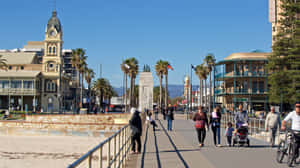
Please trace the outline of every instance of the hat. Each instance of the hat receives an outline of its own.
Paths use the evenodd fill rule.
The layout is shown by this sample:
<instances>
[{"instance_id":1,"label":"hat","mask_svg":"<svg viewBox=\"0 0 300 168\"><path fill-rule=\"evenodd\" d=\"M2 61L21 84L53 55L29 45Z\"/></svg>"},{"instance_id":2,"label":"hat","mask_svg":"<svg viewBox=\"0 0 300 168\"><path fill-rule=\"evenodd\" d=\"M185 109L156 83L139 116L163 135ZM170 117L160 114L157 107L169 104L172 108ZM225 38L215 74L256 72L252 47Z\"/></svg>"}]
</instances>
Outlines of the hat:
<instances>
[{"instance_id":1,"label":"hat","mask_svg":"<svg viewBox=\"0 0 300 168\"><path fill-rule=\"evenodd\" d=\"M134 114L136 112L136 108L132 107L130 111L131 114Z\"/></svg>"}]
</instances>

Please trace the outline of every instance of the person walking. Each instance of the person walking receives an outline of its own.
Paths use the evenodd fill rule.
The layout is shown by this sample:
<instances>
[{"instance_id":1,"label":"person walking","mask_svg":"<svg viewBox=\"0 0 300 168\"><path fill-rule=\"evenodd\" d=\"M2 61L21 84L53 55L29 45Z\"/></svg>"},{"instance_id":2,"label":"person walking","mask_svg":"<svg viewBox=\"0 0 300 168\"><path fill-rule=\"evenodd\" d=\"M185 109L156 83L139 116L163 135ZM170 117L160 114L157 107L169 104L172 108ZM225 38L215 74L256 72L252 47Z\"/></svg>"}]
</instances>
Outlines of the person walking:
<instances>
[{"instance_id":1,"label":"person walking","mask_svg":"<svg viewBox=\"0 0 300 168\"><path fill-rule=\"evenodd\" d=\"M279 114L275 112L275 106L274 108L272 105L271 110L268 114L265 121L265 130L268 131L269 131L270 145L272 147L274 146L275 140L277 130L278 126L280 129L281 125L281 122Z\"/></svg>"},{"instance_id":2,"label":"person walking","mask_svg":"<svg viewBox=\"0 0 300 168\"><path fill-rule=\"evenodd\" d=\"M210 123L212 130L213 134L213 138L215 146L221 147L220 141L221 141L220 137L220 133L221 117L221 111L219 107L216 107L212 113L210 117Z\"/></svg>"},{"instance_id":3,"label":"person walking","mask_svg":"<svg viewBox=\"0 0 300 168\"><path fill-rule=\"evenodd\" d=\"M132 150L132 154L139 153L141 152L141 143L142 127L142 123L141 119L139 115L139 112L133 107L130 112L131 112L132 116L130 120L129 121L130 128L131 130L131 134ZM137 144L137 152L136 149L136 142Z\"/></svg>"},{"instance_id":4,"label":"person walking","mask_svg":"<svg viewBox=\"0 0 300 168\"><path fill-rule=\"evenodd\" d=\"M167 129L168 131L172 131L172 122L174 119L174 111L171 105L169 105L169 107L167 109L166 113L167 125Z\"/></svg>"},{"instance_id":5,"label":"person walking","mask_svg":"<svg viewBox=\"0 0 300 168\"><path fill-rule=\"evenodd\" d=\"M207 115L203 112L203 108L204 107L200 106L197 113L193 116L193 120L195 123L195 127L198 137L199 145L200 147L204 146L204 143L206 135L206 130L209 130L209 125Z\"/></svg>"},{"instance_id":6,"label":"person walking","mask_svg":"<svg viewBox=\"0 0 300 168\"><path fill-rule=\"evenodd\" d=\"M233 123L229 122L227 124L226 132L225 130L225 135L227 138L227 143L229 147L231 146L232 142L232 137L234 130L233 126L232 128L232 124Z\"/></svg>"},{"instance_id":7,"label":"person walking","mask_svg":"<svg viewBox=\"0 0 300 168\"><path fill-rule=\"evenodd\" d=\"M240 103L239 107L239 111L236 113L235 118L236 129L237 129L244 124L248 124L248 120L249 120L248 116L247 111L243 111L243 107Z\"/></svg>"}]
</instances>

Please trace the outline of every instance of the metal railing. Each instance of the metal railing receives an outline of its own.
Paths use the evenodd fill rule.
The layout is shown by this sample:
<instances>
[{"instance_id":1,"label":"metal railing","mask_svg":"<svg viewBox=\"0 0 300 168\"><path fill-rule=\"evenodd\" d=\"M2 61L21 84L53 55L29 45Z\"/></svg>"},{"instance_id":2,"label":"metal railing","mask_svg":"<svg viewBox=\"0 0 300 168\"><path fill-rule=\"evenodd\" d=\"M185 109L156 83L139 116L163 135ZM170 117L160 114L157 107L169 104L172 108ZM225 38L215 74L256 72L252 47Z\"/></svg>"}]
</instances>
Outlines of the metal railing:
<instances>
[{"instance_id":1,"label":"metal railing","mask_svg":"<svg viewBox=\"0 0 300 168\"><path fill-rule=\"evenodd\" d=\"M81 167L90 168L95 167L102 168L106 167L109 168L113 167L114 168L124 168L128 157L129 150L131 146L130 129L129 125L126 125L113 135L108 138L82 156L77 160L67 167L70 168L77 168ZM105 159L103 156L103 152L105 147L106 149L107 155Z\"/></svg>"}]
</instances>

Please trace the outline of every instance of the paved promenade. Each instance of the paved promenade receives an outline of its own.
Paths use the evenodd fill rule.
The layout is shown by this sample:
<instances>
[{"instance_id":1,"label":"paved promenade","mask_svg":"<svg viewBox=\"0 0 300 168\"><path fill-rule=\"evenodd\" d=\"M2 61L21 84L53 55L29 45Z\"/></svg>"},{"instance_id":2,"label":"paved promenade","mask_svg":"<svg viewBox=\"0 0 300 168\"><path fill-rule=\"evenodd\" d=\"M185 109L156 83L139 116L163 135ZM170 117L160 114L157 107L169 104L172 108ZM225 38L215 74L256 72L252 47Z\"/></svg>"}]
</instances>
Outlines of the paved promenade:
<instances>
[{"instance_id":1,"label":"paved promenade","mask_svg":"<svg viewBox=\"0 0 300 168\"><path fill-rule=\"evenodd\" d=\"M127 167L148 168L159 168L164 167L185 168L189 167L192 168L196 167L211 168L237 168L241 167L246 168L261 167L268 168L287 167L286 164L278 164L275 159L276 155L276 148L270 148L266 142L251 138L250 141L250 147L225 147L226 142L223 134L221 138L223 147L218 148L213 145L212 133L211 131L207 132L205 143L205 147L198 147L197 135L193 126L193 122L189 120L185 120L181 117L177 117L173 124L173 131L166 131L166 120L156 120L158 126L157 131L153 131L151 126L145 128L144 136L142 142L143 146L142 153L138 155L131 155L130 160ZM225 133L223 129L221 133Z\"/></svg>"}]
</instances>

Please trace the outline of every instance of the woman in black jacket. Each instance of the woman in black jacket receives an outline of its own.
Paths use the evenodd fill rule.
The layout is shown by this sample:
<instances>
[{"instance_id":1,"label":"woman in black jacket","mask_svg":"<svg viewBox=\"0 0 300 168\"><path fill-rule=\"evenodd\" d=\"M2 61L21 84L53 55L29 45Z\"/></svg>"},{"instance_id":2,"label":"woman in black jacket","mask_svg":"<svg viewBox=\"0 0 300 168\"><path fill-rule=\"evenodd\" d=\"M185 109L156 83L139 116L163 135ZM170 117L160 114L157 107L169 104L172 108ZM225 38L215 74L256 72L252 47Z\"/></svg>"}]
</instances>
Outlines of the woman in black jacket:
<instances>
[{"instance_id":1,"label":"woman in black jacket","mask_svg":"<svg viewBox=\"0 0 300 168\"><path fill-rule=\"evenodd\" d=\"M131 140L133 144L132 145L132 153L138 153L142 152L141 151L141 143L142 127L142 123L141 119L139 115L139 112L135 109L137 108L131 108L131 112L132 116L130 120L129 119L129 123L131 130ZM135 143L137 143L138 147L138 148L137 152L136 151Z\"/></svg>"},{"instance_id":2,"label":"woman in black jacket","mask_svg":"<svg viewBox=\"0 0 300 168\"><path fill-rule=\"evenodd\" d=\"M210 122L213 134L213 137L215 146L221 147L220 140L221 142L220 137L220 133L221 117L221 111L219 107L216 107L212 113L210 117Z\"/></svg>"}]
</instances>

